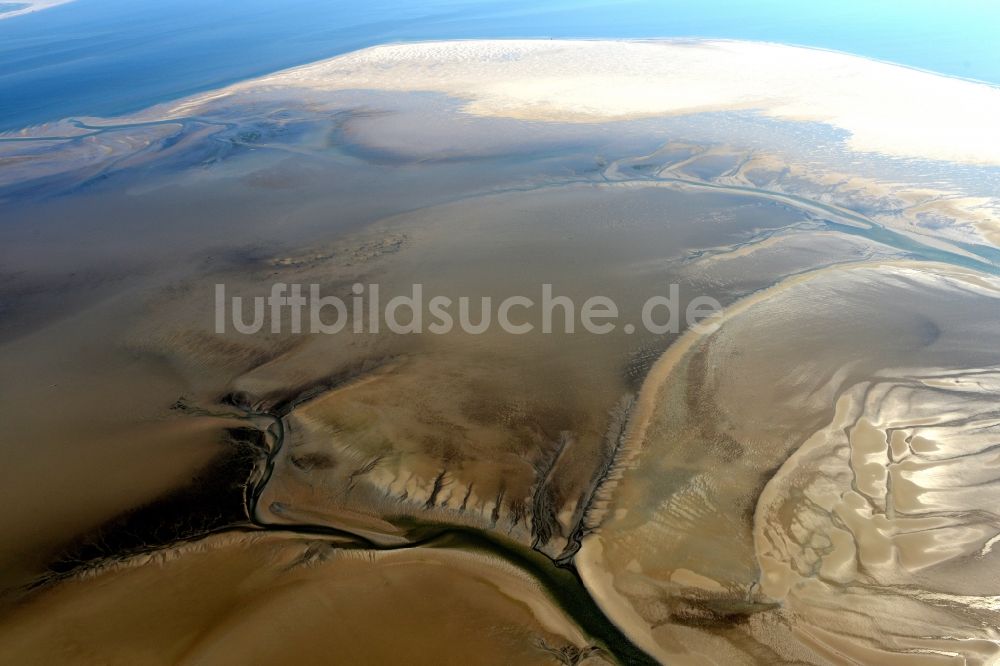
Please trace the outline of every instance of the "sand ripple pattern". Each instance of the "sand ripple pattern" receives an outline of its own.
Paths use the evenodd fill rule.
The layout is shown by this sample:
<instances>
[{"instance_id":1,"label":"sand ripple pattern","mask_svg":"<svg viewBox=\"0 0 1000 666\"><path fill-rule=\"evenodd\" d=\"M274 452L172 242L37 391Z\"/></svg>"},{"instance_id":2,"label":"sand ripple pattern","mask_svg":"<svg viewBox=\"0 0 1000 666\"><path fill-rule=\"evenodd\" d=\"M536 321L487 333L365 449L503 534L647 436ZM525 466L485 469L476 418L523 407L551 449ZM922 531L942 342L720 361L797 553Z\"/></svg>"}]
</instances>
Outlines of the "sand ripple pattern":
<instances>
[{"instance_id":1,"label":"sand ripple pattern","mask_svg":"<svg viewBox=\"0 0 1000 666\"><path fill-rule=\"evenodd\" d=\"M755 545L762 572L762 592L782 601L794 617L796 635L819 652L838 661L848 658L871 663L994 663L1000 654L1000 588L989 566L1000 534L1000 520L993 500L1000 481L1000 414L996 399L1000 391L1000 372L992 370L940 371L918 375L905 371L855 385L840 395L833 422L815 434L777 471L760 498L755 516Z\"/></svg>"}]
</instances>

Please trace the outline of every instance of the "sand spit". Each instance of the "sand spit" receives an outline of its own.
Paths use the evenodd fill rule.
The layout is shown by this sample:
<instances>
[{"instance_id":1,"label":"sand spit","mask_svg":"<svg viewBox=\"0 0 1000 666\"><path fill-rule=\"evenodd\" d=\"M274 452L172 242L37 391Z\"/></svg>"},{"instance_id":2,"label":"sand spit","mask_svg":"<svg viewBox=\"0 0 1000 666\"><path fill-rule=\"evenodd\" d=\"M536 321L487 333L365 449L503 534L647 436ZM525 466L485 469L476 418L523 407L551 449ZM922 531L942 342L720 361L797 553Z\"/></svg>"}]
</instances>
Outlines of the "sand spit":
<instances>
[{"instance_id":1,"label":"sand spit","mask_svg":"<svg viewBox=\"0 0 1000 666\"><path fill-rule=\"evenodd\" d=\"M647 171L639 157L612 161L603 174L613 180L641 177L771 190L763 196L813 199L814 213L822 217L835 208L879 212L877 223L946 241L996 244L1000 219L993 166L1000 165L1000 129L992 119L1000 115L1000 88L833 52L768 43L709 40L616 41L486 40L381 45L157 106L121 118L74 118L0 134L0 199L57 191L142 167L163 166L179 155L200 151L204 165L226 158L230 152L248 149L329 160L329 138L358 140L364 156L428 160L506 149L545 151L546 141L572 141L588 131L600 135L612 127L627 134L636 123L663 123L665 132L676 139L646 157L658 167ZM694 145L683 124L716 112L725 113L725 122L713 123L711 147ZM886 164L891 157L894 173L857 167L867 163ZM295 146L286 132L297 125L308 129ZM865 224L836 212L842 224ZM328 134L320 131L323 121L332 125Z\"/></svg>"},{"instance_id":2,"label":"sand spit","mask_svg":"<svg viewBox=\"0 0 1000 666\"><path fill-rule=\"evenodd\" d=\"M640 41L580 40L482 40L392 44L373 47L156 106L134 117L147 119L184 118L245 92L269 93L275 90L433 92L463 100L463 111L474 116L569 123L587 123L727 111L751 112L779 120L823 123L847 133L846 146L855 152L979 165L1000 165L1000 130L993 119L1000 115L1000 87L956 78L838 52L772 43L725 40L644 40ZM60 126L54 125L28 133L37 137ZM91 119L96 125L116 122Z\"/></svg>"},{"instance_id":3,"label":"sand spit","mask_svg":"<svg viewBox=\"0 0 1000 666\"><path fill-rule=\"evenodd\" d=\"M848 132L850 149L903 157L992 165L1000 164L1000 131L994 119L1000 115L1000 88L835 52L776 44L719 40L618 41L484 40L385 45L371 48L239 84L170 106L170 115L188 115L207 102L249 88L297 87L330 90L434 91L463 99L467 113L483 116L566 122L586 122L731 110L753 111L776 119L825 123Z\"/></svg>"}]
</instances>

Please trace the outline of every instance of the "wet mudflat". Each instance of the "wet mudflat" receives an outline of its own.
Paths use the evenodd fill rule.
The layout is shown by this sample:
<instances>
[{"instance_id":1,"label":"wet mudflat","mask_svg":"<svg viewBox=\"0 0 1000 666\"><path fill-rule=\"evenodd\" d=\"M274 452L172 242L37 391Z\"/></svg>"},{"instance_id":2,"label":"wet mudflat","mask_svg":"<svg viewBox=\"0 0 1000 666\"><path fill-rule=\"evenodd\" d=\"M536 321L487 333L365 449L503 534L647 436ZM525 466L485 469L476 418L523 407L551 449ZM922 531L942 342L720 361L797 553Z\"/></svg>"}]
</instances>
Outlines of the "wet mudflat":
<instances>
[{"instance_id":1,"label":"wet mudflat","mask_svg":"<svg viewBox=\"0 0 1000 666\"><path fill-rule=\"evenodd\" d=\"M469 116L449 97L429 93L302 90L250 90L168 114L156 109L122 120L85 119L0 139L4 317L0 324L6 499L20 511L3 514L4 651L24 664L61 656L95 664L299 659L320 661L335 649L372 662L405 652L431 664L486 656L465 638L485 625L496 663L590 663L652 659L673 663L816 663L962 657L987 663L996 651L994 475L997 284L991 220L978 198L941 195L938 174L915 161L910 176L879 179L838 152L817 163L813 148L787 149L802 127L737 114L585 123ZM541 298L543 284L577 305L598 294L616 302L619 326L605 335L565 330L562 310L547 334L540 309L519 308L514 318L532 332L373 333L296 334L285 311L276 331L216 333L215 285L246 300L267 295L273 283L316 285L350 303L354 285L378 285L383 303L420 285L427 297L469 298L480 321L482 299ZM726 308L717 332L650 332L639 325L645 299L677 286L679 308L708 295ZM949 184L981 195L994 175L985 168Z\"/></svg>"}]
</instances>

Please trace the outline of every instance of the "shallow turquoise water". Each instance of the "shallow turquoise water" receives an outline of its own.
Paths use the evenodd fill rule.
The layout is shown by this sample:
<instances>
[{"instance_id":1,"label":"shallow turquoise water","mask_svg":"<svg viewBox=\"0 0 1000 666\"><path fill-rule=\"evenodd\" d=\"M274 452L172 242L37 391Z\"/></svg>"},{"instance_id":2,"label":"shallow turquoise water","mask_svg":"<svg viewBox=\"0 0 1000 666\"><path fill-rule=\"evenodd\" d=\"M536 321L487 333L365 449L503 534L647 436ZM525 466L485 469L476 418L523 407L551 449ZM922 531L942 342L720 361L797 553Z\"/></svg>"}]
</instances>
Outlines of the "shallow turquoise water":
<instances>
[{"instance_id":1,"label":"shallow turquoise water","mask_svg":"<svg viewBox=\"0 0 1000 666\"><path fill-rule=\"evenodd\" d=\"M1000 83L1000 3L989 0L962 0L946 3L928 0L887 1L843 0L836 2L706 0L698 3L668 0L569 2L471 2L464 0L334 2L323 0L80 0L33 14L0 21L0 129L12 129L72 115L114 115L258 75L381 42L424 39L530 37L632 38L674 36L703 36L775 41L836 49L953 75Z\"/></svg>"}]
</instances>

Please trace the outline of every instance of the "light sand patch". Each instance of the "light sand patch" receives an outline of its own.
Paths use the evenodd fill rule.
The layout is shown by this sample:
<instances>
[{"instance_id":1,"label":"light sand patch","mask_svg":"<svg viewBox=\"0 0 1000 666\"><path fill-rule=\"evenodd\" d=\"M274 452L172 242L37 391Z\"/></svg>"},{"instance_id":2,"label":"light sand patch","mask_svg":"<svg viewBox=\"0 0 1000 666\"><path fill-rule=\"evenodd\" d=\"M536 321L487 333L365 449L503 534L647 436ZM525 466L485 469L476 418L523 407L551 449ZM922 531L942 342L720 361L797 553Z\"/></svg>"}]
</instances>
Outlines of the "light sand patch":
<instances>
[{"instance_id":1,"label":"light sand patch","mask_svg":"<svg viewBox=\"0 0 1000 666\"><path fill-rule=\"evenodd\" d=\"M982 164L1000 164L1000 131L994 119L1000 115L1000 88L831 51L766 43L715 40L633 41L579 41L485 40L402 44L375 47L246 82L172 106L172 114L187 114L205 102L246 88L303 87L331 90L359 89L440 92L466 100L465 111L476 115L567 122L586 122L730 110L754 111L783 120L822 122L847 131L851 150L897 156Z\"/></svg>"},{"instance_id":2,"label":"light sand patch","mask_svg":"<svg viewBox=\"0 0 1000 666\"><path fill-rule=\"evenodd\" d=\"M673 344L648 374L632 420L625 471L612 491L604 523L584 543L577 562L582 578L598 602L630 637L660 658L697 659L707 637L722 638L744 658L822 663L832 644L851 641L863 663L884 663L910 650L947 652L988 661L996 648L996 635L987 628L995 603L991 580L996 565L984 556L999 524L987 509L995 492L995 426L987 406L995 402L996 378L988 372L950 373L911 367L878 373L875 364L895 358L931 363L946 359L978 365L992 356L989 340L981 337L999 293L997 281L965 269L915 262L866 262L820 270L793 277L726 308L717 334L687 333ZM920 377L963 394L944 401L942 391L893 394L892 410L865 406L870 418L853 417L837 394L856 377ZM829 419L823 415L836 402L838 415L820 443L831 459L811 464L813 484L805 490L802 465L777 472L786 485L758 505L757 498L774 465ZM765 563L746 512L769 505L768 528L788 540L779 544L770 533ZM859 292L893 307L873 308L844 295ZM810 507L830 505L828 528L811 514ZM985 413L981 420L965 418L962 410ZM907 430L892 442L891 428ZM814 626L834 635L821 640ZM875 296L891 288L892 300ZM859 617L854 610L877 605Z\"/></svg>"}]
</instances>

